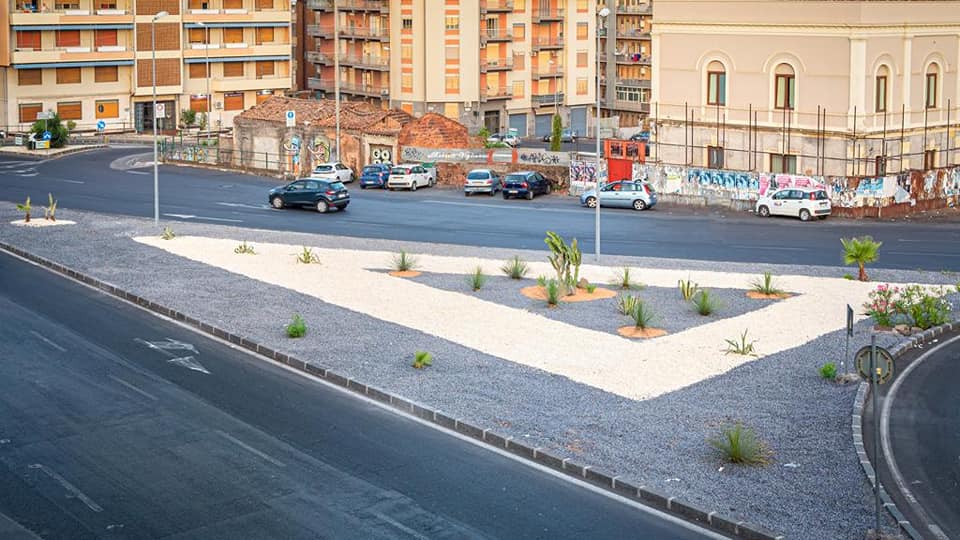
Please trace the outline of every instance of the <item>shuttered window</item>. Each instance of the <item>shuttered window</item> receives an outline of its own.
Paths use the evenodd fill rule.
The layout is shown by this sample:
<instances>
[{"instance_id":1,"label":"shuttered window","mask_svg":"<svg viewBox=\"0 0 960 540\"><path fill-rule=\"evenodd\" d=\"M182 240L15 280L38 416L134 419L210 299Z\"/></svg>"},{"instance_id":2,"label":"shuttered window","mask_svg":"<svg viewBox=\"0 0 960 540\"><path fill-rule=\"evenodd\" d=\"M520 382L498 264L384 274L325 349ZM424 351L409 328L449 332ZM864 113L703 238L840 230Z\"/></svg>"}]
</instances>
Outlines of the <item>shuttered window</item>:
<instances>
[{"instance_id":1,"label":"shuttered window","mask_svg":"<svg viewBox=\"0 0 960 540\"><path fill-rule=\"evenodd\" d=\"M19 121L22 123L32 123L36 121L38 113L42 112L42 104L36 103L38 104L21 104L19 107Z\"/></svg>"},{"instance_id":2,"label":"shuttered window","mask_svg":"<svg viewBox=\"0 0 960 540\"><path fill-rule=\"evenodd\" d=\"M95 68L95 82L101 83L102 82L118 82L118 66L99 66Z\"/></svg>"},{"instance_id":3,"label":"shuttered window","mask_svg":"<svg viewBox=\"0 0 960 540\"><path fill-rule=\"evenodd\" d=\"M56 78L57 84L76 84L81 83L81 67L69 67L67 68L56 68Z\"/></svg>"},{"instance_id":4,"label":"shuttered window","mask_svg":"<svg viewBox=\"0 0 960 540\"><path fill-rule=\"evenodd\" d=\"M21 86L42 85L42 69L17 69L18 77L18 84Z\"/></svg>"},{"instance_id":5,"label":"shuttered window","mask_svg":"<svg viewBox=\"0 0 960 540\"><path fill-rule=\"evenodd\" d=\"M208 101L206 96L202 97L191 96L190 101L190 109L196 112L207 112L208 108L207 103Z\"/></svg>"},{"instance_id":6,"label":"shuttered window","mask_svg":"<svg viewBox=\"0 0 960 540\"><path fill-rule=\"evenodd\" d=\"M98 100L95 105L96 119L119 118L119 100Z\"/></svg>"},{"instance_id":7,"label":"shuttered window","mask_svg":"<svg viewBox=\"0 0 960 540\"><path fill-rule=\"evenodd\" d=\"M114 46L118 45L118 37L116 29L107 29L105 30L95 30L95 46L99 47L104 46Z\"/></svg>"},{"instance_id":8,"label":"shuttered window","mask_svg":"<svg viewBox=\"0 0 960 540\"><path fill-rule=\"evenodd\" d=\"M207 76L206 63L195 63L193 64L189 64L189 78L194 79L205 79Z\"/></svg>"},{"instance_id":9,"label":"shuttered window","mask_svg":"<svg viewBox=\"0 0 960 540\"><path fill-rule=\"evenodd\" d=\"M16 32L17 40L17 48L19 49L32 50L41 50L41 31L24 31L22 32Z\"/></svg>"},{"instance_id":10,"label":"shuttered window","mask_svg":"<svg viewBox=\"0 0 960 540\"><path fill-rule=\"evenodd\" d=\"M208 0L189 0L188 5L189 9L193 10L194 9L207 9L209 5Z\"/></svg>"},{"instance_id":11,"label":"shuttered window","mask_svg":"<svg viewBox=\"0 0 960 540\"><path fill-rule=\"evenodd\" d=\"M256 9L261 10L273 9L273 0L256 0Z\"/></svg>"},{"instance_id":12,"label":"shuttered window","mask_svg":"<svg viewBox=\"0 0 960 540\"><path fill-rule=\"evenodd\" d=\"M272 94L260 94L258 93L256 98L256 102L258 105L263 102L272 97Z\"/></svg>"},{"instance_id":13,"label":"shuttered window","mask_svg":"<svg viewBox=\"0 0 960 540\"><path fill-rule=\"evenodd\" d=\"M189 43L206 43L207 30L202 28L190 28L188 34L188 39Z\"/></svg>"},{"instance_id":14,"label":"shuttered window","mask_svg":"<svg viewBox=\"0 0 960 540\"><path fill-rule=\"evenodd\" d=\"M223 65L223 77L244 77L244 62L224 62Z\"/></svg>"},{"instance_id":15,"label":"shuttered window","mask_svg":"<svg viewBox=\"0 0 960 540\"><path fill-rule=\"evenodd\" d=\"M256 29L256 42L258 45L266 43L274 43L274 28L270 27L262 27Z\"/></svg>"},{"instance_id":16,"label":"shuttered window","mask_svg":"<svg viewBox=\"0 0 960 540\"><path fill-rule=\"evenodd\" d=\"M56 47L78 47L81 43L79 30L58 30L56 33Z\"/></svg>"},{"instance_id":17,"label":"shuttered window","mask_svg":"<svg viewBox=\"0 0 960 540\"><path fill-rule=\"evenodd\" d=\"M256 72L257 78L260 78L274 75L274 70L275 66L273 61L256 61Z\"/></svg>"},{"instance_id":18,"label":"shuttered window","mask_svg":"<svg viewBox=\"0 0 960 540\"><path fill-rule=\"evenodd\" d=\"M81 102L59 102L57 105L57 112L61 120L82 120L82 109Z\"/></svg>"},{"instance_id":19,"label":"shuttered window","mask_svg":"<svg viewBox=\"0 0 960 540\"><path fill-rule=\"evenodd\" d=\"M244 43L244 32L243 28L223 28L224 43Z\"/></svg>"},{"instance_id":20,"label":"shuttered window","mask_svg":"<svg viewBox=\"0 0 960 540\"><path fill-rule=\"evenodd\" d=\"M223 0L223 9L243 9L243 4L242 0Z\"/></svg>"},{"instance_id":21,"label":"shuttered window","mask_svg":"<svg viewBox=\"0 0 960 540\"><path fill-rule=\"evenodd\" d=\"M229 111L234 110L244 110L244 93L229 93L224 96L224 109Z\"/></svg>"}]
</instances>

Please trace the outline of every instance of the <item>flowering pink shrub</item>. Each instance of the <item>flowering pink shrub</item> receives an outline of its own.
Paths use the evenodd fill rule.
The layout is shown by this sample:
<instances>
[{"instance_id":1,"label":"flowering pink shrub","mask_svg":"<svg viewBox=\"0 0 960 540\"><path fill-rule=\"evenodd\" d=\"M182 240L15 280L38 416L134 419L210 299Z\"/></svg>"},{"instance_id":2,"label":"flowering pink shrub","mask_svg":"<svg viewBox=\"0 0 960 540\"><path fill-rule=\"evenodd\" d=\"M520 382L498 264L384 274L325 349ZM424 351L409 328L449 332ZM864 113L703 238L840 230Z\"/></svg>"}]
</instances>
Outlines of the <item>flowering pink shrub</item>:
<instances>
[{"instance_id":1,"label":"flowering pink shrub","mask_svg":"<svg viewBox=\"0 0 960 540\"><path fill-rule=\"evenodd\" d=\"M875 290L869 293L869 302L864 304L865 313L873 319L877 325L888 327L893 326L895 317L903 311L898 298L900 291L899 287L891 287L887 284L882 284L877 286Z\"/></svg>"}]
</instances>

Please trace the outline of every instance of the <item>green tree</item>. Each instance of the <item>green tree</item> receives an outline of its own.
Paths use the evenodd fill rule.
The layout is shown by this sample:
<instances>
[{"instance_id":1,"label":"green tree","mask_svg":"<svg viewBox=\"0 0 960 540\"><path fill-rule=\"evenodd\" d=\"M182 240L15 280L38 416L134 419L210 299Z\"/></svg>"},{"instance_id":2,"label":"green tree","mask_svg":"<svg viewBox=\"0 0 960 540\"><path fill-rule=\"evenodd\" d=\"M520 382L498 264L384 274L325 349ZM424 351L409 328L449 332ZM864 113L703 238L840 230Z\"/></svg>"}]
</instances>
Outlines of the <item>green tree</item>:
<instances>
[{"instance_id":1,"label":"green tree","mask_svg":"<svg viewBox=\"0 0 960 540\"><path fill-rule=\"evenodd\" d=\"M50 143L50 148L62 148L68 143L69 135L67 127L62 124L58 113L52 113L53 116L47 120L38 120L33 123L31 127L31 133L35 135L35 139L40 140L45 130L50 132L51 136Z\"/></svg>"},{"instance_id":2,"label":"green tree","mask_svg":"<svg viewBox=\"0 0 960 540\"><path fill-rule=\"evenodd\" d=\"M194 126L197 118L197 113L191 109L185 109L181 111L181 122L184 127Z\"/></svg>"},{"instance_id":3,"label":"green tree","mask_svg":"<svg viewBox=\"0 0 960 540\"><path fill-rule=\"evenodd\" d=\"M550 143L550 151L556 152L561 150L562 121L560 115L553 115L552 133Z\"/></svg>"},{"instance_id":4,"label":"green tree","mask_svg":"<svg viewBox=\"0 0 960 540\"><path fill-rule=\"evenodd\" d=\"M482 126L478 132L478 137L482 138L485 143L488 137L489 138L491 134L489 130L486 126Z\"/></svg>"},{"instance_id":5,"label":"green tree","mask_svg":"<svg viewBox=\"0 0 960 540\"><path fill-rule=\"evenodd\" d=\"M859 274L858 279L861 281L868 281L868 277L865 269L866 263L872 263L878 260L879 256L879 249L883 243L872 240L872 236L864 236L848 239L840 238L844 251L844 265L858 264Z\"/></svg>"}]
</instances>

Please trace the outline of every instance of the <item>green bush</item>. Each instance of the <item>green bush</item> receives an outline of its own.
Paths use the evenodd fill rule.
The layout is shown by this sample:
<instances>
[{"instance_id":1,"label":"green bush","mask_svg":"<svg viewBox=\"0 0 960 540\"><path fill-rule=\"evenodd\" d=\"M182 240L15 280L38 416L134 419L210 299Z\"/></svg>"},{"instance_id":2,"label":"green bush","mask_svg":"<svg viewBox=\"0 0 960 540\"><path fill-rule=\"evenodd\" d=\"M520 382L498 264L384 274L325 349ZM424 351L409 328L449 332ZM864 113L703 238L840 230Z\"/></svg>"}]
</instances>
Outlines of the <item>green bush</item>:
<instances>
[{"instance_id":1,"label":"green bush","mask_svg":"<svg viewBox=\"0 0 960 540\"><path fill-rule=\"evenodd\" d=\"M909 318L913 325L925 330L949 322L951 309L951 304L941 295L935 295L918 285L912 285L902 289L900 301L901 308Z\"/></svg>"},{"instance_id":2,"label":"green bush","mask_svg":"<svg viewBox=\"0 0 960 540\"><path fill-rule=\"evenodd\" d=\"M598 286L595 284L589 283L586 285L586 289L589 294L593 294Z\"/></svg>"},{"instance_id":3,"label":"green bush","mask_svg":"<svg viewBox=\"0 0 960 540\"><path fill-rule=\"evenodd\" d=\"M655 315L652 309L648 307L643 301L638 299L630 315L634 322L636 328L643 330L649 328L655 318Z\"/></svg>"},{"instance_id":4,"label":"green bush","mask_svg":"<svg viewBox=\"0 0 960 540\"><path fill-rule=\"evenodd\" d=\"M557 280L551 279L546 282L545 289L546 299L549 306L557 306L561 295L561 287Z\"/></svg>"},{"instance_id":5,"label":"green bush","mask_svg":"<svg viewBox=\"0 0 960 540\"><path fill-rule=\"evenodd\" d=\"M293 338L299 338L304 336L307 330L304 319L298 314L294 314L292 322L286 326L286 332L288 337Z\"/></svg>"},{"instance_id":6,"label":"green bush","mask_svg":"<svg viewBox=\"0 0 960 540\"><path fill-rule=\"evenodd\" d=\"M393 267L395 271L402 272L410 271L416 268L418 264L416 258L407 254L403 249L393 258Z\"/></svg>"},{"instance_id":7,"label":"green bush","mask_svg":"<svg viewBox=\"0 0 960 540\"><path fill-rule=\"evenodd\" d=\"M719 303L710 293L708 289L703 289L696 294L693 299L693 305L698 314L704 316L708 316L714 313L719 307Z\"/></svg>"},{"instance_id":8,"label":"green bush","mask_svg":"<svg viewBox=\"0 0 960 540\"><path fill-rule=\"evenodd\" d=\"M836 364L832 362L828 362L819 368L819 373L822 378L828 380L835 380L837 376L837 369Z\"/></svg>"},{"instance_id":9,"label":"green bush","mask_svg":"<svg viewBox=\"0 0 960 540\"><path fill-rule=\"evenodd\" d=\"M741 423L737 423L732 426L725 426L717 437L708 440L709 444L719 451L725 460L732 463L752 465L761 465L767 463L767 452L765 446L751 429L744 427Z\"/></svg>"},{"instance_id":10,"label":"green bush","mask_svg":"<svg viewBox=\"0 0 960 540\"><path fill-rule=\"evenodd\" d=\"M515 256L514 258L507 261L501 268L502 271L512 279L521 279L528 273L529 268L526 262L522 260L519 256Z\"/></svg>"},{"instance_id":11,"label":"green bush","mask_svg":"<svg viewBox=\"0 0 960 540\"><path fill-rule=\"evenodd\" d=\"M758 293L773 296L783 294L783 291L775 286L771 272L764 272L762 280L754 280L751 284L753 290Z\"/></svg>"},{"instance_id":12,"label":"green bush","mask_svg":"<svg viewBox=\"0 0 960 540\"><path fill-rule=\"evenodd\" d=\"M197 119L197 113L191 109L183 109L181 112L181 124L186 127L193 126Z\"/></svg>"},{"instance_id":13,"label":"green bush","mask_svg":"<svg viewBox=\"0 0 960 540\"><path fill-rule=\"evenodd\" d=\"M552 121L552 131L550 141L550 151L557 152L561 151L562 122L560 115L554 115Z\"/></svg>"},{"instance_id":14,"label":"green bush","mask_svg":"<svg viewBox=\"0 0 960 540\"><path fill-rule=\"evenodd\" d=\"M414 357L413 362L411 366L417 369L422 369L426 367L432 366L432 356L429 352L423 351L416 351Z\"/></svg>"},{"instance_id":15,"label":"green bush","mask_svg":"<svg viewBox=\"0 0 960 540\"><path fill-rule=\"evenodd\" d=\"M478 266L470 276L468 276L468 282L473 291L479 291L483 286L487 280L487 276L483 272L482 267Z\"/></svg>"},{"instance_id":16,"label":"green bush","mask_svg":"<svg viewBox=\"0 0 960 540\"><path fill-rule=\"evenodd\" d=\"M636 305L642 301L638 295L632 295L628 294L619 296L618 295L616 303L618 311L623 315L630 316L634 312Z\"/></svg>"},{"instance_id":17,"label":"green bush","mask_svg":"<svg viewBox=\"0 0 960 540\"><path fill-rule=\"evenodd\" d=\"M49 131L51 135L50 144L50 148L62 148L68 143L69 137L69 133L67 127L62 124L59 114L51 111L53 117L47 120L37 120L31 126L30 131L34 136L35 139L40 140L44 131Z\"/></svg>"}]
</instances>

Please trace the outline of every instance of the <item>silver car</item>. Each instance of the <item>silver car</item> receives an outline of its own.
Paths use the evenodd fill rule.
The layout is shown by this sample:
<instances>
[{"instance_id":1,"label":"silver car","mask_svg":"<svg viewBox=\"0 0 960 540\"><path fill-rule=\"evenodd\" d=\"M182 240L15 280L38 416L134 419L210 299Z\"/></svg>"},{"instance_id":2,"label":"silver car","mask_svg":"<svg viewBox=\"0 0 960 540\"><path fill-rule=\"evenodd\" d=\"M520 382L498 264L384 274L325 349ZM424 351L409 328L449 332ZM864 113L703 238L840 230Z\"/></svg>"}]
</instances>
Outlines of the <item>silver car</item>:
<instances>
[{"instance_id":1,"label":"silver car","mask_svg":"<svg viewBox=\"0 0 960 540\"><path fill-rule=\"evenodd\" d=\"M465 197L475 193L486 193L492 196L502 189L502 180L495 172L489 169L473 169L467 173L464 189Z\"/></svg>"},{"instance_id":2,"label":"silver car","mask_svg":"<svg viewBox=\"0 0 960 540\"><path fill-rule=\"evenodd\" d=\"M657 202L657 193L649 183L642 181L622 180L620 181L610 182L601 186L599 200L601 206L632 208L636 210L644 210L654 207ZM596 207L598 200L595 189L590 189L581 194L580 201L582 205L592 208Z\"/></svg>"}]
</instances>

